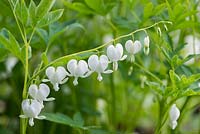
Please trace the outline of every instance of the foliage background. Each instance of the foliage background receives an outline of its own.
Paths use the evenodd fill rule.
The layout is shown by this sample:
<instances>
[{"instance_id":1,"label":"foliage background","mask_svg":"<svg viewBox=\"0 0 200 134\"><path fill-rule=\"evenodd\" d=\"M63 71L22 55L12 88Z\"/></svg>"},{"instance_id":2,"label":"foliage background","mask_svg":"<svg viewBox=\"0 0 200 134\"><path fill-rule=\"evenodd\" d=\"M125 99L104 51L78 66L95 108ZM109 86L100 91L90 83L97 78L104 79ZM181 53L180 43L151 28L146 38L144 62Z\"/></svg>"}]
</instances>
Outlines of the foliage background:
<instances>
[{"instance_id":1,"label":"foliage background","mask_svg":"<svg viewBox=\"0 0 200 134\"><path fill-rule=\"evenodd\" d=\"M106 0L57 0L52 9L62 8L65 11L59 21L42 28L38 28L31 43L32 50L32 54L29 71L31 75L42 60L42 54L48 46L49 48L47 55L49 61L65 55L93 48L103 44L106 39L117 37L143 27L151 25L160 20L169 20L174 24L168 26L168 31L165 31L164 27L160 26L162 33L161 38L157 32L157 27L147 31L150 37L151 42L149 55L145 56L143 52L139 53L136 57L136 63L137 63L154 74L162 80L170 84L169 71L173 66L174 63L176 73L180 75L184 74L189 76L200 72L198 55L193 58L194 62L179 65L175 64L177 57L181 59L189 54L200 54L200 27L199 0ZM145 76L149 82L155 80L143 70L134 64L126 61L119 64L119 70L111 75L104 75L104 81L99 83L96 79L96 75L81 80L78 86L74 87L71 80L66 84L64 84L59 92L51 92L51 96L55 97L56 101L47 103L43 112L54 113L58 112L73 117L74 113L80 112L84 121L86 126L98 126L84 133L100 134L115 133L127 134L135 132L148 134L153 133L157 122L158 114L158 104L155 97L155 91L151 89L146 85L141 89L141 78ZM19 133L19 118L21 106L21 98L24 76L24 69L22 65L19 61L15 62L12 55L0 44L0 127L0 133L5 134L10 134ZM200 118L199 113L200 105L198 96L191 97L185 109L184 116L176 133L200 133ZM0 0L0 29L5 28L9 30L22 45L22 40L11 10L7 0ZM50 134L59 133L79 133L75 128L46 121L36 121L35 127L28 127L28 134L41 134L46 133ZM50 38L46 37L49 31L59 31L55 40L49 42ZM133 37L142 41L145 36L141 31ZM163 133L172 133L167 122L163 128ZM178 106L182 107L187 97L183 97L177 101ZM163 50L169 55L169 59L174 61L169 63ZM124 44L127 39L131 39L131 37L119 41ZM113 98L111 90L115 92L115 98ZM13 61L13 66L11 64L7 65L9 61ZM133 68L131 75L127 75L131 72L130 67ZM41 1L33 0L37 4ZM27 6L31 1L26 1ZM114 111L113 108L113 102L115 104ZM193 86L197 86L196 82Z\"/></svg>"}]
</instances>

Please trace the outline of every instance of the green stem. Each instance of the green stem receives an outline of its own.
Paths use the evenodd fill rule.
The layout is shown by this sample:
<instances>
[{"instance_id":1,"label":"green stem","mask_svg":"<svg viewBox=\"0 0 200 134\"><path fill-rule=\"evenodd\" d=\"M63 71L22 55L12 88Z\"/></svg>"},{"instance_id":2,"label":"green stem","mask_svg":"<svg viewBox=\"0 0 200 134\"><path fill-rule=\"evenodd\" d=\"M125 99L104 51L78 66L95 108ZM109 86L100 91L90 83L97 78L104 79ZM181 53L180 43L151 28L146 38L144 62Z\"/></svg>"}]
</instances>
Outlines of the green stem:
<instances>
[{"instance_id":1,"label":"green stem","mask_svg":"<svg viewBox=\"0 0 200 134\"><path fill-rule=\"evenodd\" d=\"M115 120L116 116L116 104L115 97L115 93L114 78L112 73L110 76L110 83L111 97L111 111L112 123L112 127L115 128L116 122L116 118Z\"/></svg>"},{"instance_id":2,"label":"green stem","mask_svg":"<svg viewBox=\"0 0 200 134\"><path fill-rule=\"evenodd\" d=\"M155 134L160 134L161 133L161 129L163 116L163 100L159 101L159 100L158 98L159 106L159 113L158 120L156 128Z\"/></svg>"},{"instance_id":3,"label":"green stem","mask_svg":"<svg viewBox=\"0 0 200 134\"><path fill-rule=\"evenodd\" d=\"M162 80L161 80L155 75L149 71L145 68L138 64L139 63L134 62L135 65L144 71L151 76L161 84L163 84Z\"/></svg>"},{"instance_id":4,"label":"green stem","mask_svg":"<svg viewBox=\"0 0 200 134\"><path fill-rule=\"evenodd\" d=\"M72 57L78 55L83 54L89 52L94 52L107 46L111 43L116 42L116 41L126 37L132 36L135 33L143 31L146 33L146 30L158 25L159 24L172 24L172 22L168 21L160 21L158 22L153 24L153 25L139 29L136 30L128 34L120 36L114 39L113 39L110 41L101 45L98 47L91 49L75 53L67 55L66 55L55 60L51 62L47 65L45 66L38 72L34 75L32 77L30 80L34 79L36 77L48 67L58 62L63 60L64 59Z\"/></svg>"}]
</instances>

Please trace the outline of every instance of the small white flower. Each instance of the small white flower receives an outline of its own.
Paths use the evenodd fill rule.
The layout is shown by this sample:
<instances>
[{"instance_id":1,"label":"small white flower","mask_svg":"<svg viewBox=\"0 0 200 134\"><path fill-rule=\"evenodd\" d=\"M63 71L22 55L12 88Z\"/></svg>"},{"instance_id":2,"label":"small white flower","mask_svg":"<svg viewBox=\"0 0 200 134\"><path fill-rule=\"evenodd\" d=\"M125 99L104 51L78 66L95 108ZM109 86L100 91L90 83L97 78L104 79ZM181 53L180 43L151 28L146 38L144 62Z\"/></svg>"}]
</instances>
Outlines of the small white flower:
<instances>
[{"instance_id":1,"label":"small white flower","mask_svg":"<svg viewBox=\"0 0 200 134\"><path fill-rule=\"evenodd\" d=\"M83 60L78 61L74 59L73 59L69 61L67 65L67 68L70 73L69 76L74 76L75 78L73 82L74 85L77 85L78 83L78 79L79 77L84 78L88 76L89 76L88 70L89 71L88 67L87 62L86 62Z\"/></svg>"},{"instance_id":2,"label":"small white flower","mask_svg":"<svg viewBox=\"0 0 200 134\"><path fill-rule=\"evenodd\" d=\"M111 62L113 62L113 70L117 70L118 68L118 63L116 62L121 61L122 61L126 59L127 55L123 55L123 48L121 44L119 43L118 42L116 46L110 45L109 47L108 45L107 51L107 55Z\"/></svg>"},{"instance_id":3,"label":"small white flower","mask_svg":"<svg viewBox=\"0 0 200 134\"><path fill-rule=\"evenodd\" d=\"M45 116L37 116L40 114L42 107L41 103L36 100L28 99L26 99L22 101L22 108L24 115L20 115L20 118L30 118L29 121L29 125L32 126L34 125L34 118L39 119L45 119Z\"/></svg>"},{"instance_id":4,"label":"small white flower","mask_svg":"<svg viewBox=\"0 0 200 134\"><path fill-rule=\"evenodd\" d=\"M173 129L175 129L177 125L177 121L180 115L180 112L176 105L177 104L173 104L170 109L169 113L171 125L172 130Z\"/></svg>"},{"instance_id":5,"label":"small white flower","mask_svg":"<svg viewBox=\"0 0 200 134\"><path fill-rule=\"evenodd\" d=\"M149 37L150 36L146 36L144 39L144 52L147 56L148 55L150 50L149 47L150 42Z\"/></svg>"},{"instance_id":6,"label":"small white flower","mask_svg":"<svg viewBox=\"0 0 200 134\"><path fill-rule=\"evenodd\" d=\"M48 86L49 85L44 84L40 84L38 89L38 86L36 84L32 84L31 86L30 84L29 90L28 92L30 96L34 99L38 100L42 105L43 103L43 101L51 101L55 99L53 98L47 98L48 94L49 96L50 90Z\"/></svg>"},{"instance_id":7,"label":"small white flower","mask_svg":"<svg viewBox=\"0 0 200 134\"><path fill-rule=\"evenodd\" d=\"M98 79L100 81L103 79L101 75L101 73L105 73L108 74L114 72L111 70L106 70L106 69L108 66L109 61L106 55L102 55L99 57L96 55L91 55L88 60L88 65L92 72L97 72L98 74L97 80Z\"/></svg>"},{"instance_id":8,"label":"small white flower","mask_svg":"<svg viewBox=\"0 0 200 134\"><path fill-rule=\"evenodd\" d=\"M49 79L44 79L43 82L47 82L50 81L53 86L56 92L57 91L59 90L59 84L63 84L64 83L69 79L65 77L69 74L68 73L65 69L65 68L60 66L55 69L55 68L51 66L52 67L48 67L46 70L46 74L48 78Z\"/></svg>"},{"instance_id":9,"label":"small white flower","mask_svg":"<svg viewBox=\"0 0 200 134\"><path fill-rule=\"evenodd\" d=\"M138 53L138 52L141 50L142 46L140 42L140 41L137 40L133 42L132 40L128 40L127 42L126 40L125 47L127 51L131 56L131 62L134 62L135 60L134 54Z\"/></svg>"}]
</instances>

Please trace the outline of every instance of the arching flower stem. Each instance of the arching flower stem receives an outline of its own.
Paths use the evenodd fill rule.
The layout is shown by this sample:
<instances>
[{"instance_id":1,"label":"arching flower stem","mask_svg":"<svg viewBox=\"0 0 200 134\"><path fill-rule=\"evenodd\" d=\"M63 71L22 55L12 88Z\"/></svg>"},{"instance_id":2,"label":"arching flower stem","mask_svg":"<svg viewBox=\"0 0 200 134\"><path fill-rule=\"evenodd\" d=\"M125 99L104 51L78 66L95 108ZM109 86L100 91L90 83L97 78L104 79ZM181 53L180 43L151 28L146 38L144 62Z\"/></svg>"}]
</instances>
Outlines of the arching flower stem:
<instances>
[{"instance_id":1,"label":"arching flower stem","mask_svg":"<svg viewBox=\"0 0 200 134\"><path fill-rule=\"evenodd\" d=\"M42 68L35 74L30 78L30 81L34 79L42 72L48 67L57 63L60 61L62 61L64 59L70 58L71 56L71 58L78 55L90 52L96 52L96 51L105 47L112 43L124 38L131 36L135 33L143 31L146 33L146 30L154 27L160 24L172 24L172 22L170 21L161 21L157 22L150 26L138 29L130 33L114 38L116 39L110 40L110 41L99 46L95 48L79 52L67 55L66 55L55 60L51 62L47 65Z\"/></svg>"}]
</instances>

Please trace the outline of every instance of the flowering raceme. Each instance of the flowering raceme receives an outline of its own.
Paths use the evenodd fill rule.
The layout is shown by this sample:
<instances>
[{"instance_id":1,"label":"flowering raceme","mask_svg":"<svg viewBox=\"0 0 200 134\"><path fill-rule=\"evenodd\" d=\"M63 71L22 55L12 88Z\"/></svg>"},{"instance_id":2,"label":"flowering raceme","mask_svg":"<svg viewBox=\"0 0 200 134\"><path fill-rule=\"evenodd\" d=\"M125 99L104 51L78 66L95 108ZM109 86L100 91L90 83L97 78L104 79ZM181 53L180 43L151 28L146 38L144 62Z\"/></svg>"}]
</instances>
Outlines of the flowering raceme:
<instances>
[{"instance_id":1,"label":"flowering raceme","mask_svg":"<svg viewBox=\"0 0 200 134\"><path fill-rule=\"evenodd\" d=\"M69 75L67 71L66 71L64 67L60 66L55 69L55 68L51 66L52 67L48 67L46 70L46 74L48 78L49 79L44 79L43 82L47 82L50 81L53 86L53 89L54 87L55 91L58 91L59 89L59 84L63 84L64 83L69 79L65 77L68 75Z\"/></svg>"},{"instance_id":2,"label":"flowering raceme","mask_svg":"<svg viewBox=\"0 0 200 134\"><path fill-rule=\"evenodd\" d=\"M109 59L113 64L113 70L115 70L115 72L118 68L118 61L122 61L126 59L127 55L123 55L123 48L121 44L119 43L117 43L116 46L110 45L109 47L108 45L107 51L107 55Z\"/></svg>"},{"instance_id":3,"label":"flowering raceme","mask_svg":"<svg viewBox=\"0 0 200 134\"><path fill-rule=\"evenodd\" d=\"M106 55L102 55L99 57L96 55L91 55L88 60L88 65L91 70L91 72L97 72L98 74L97 80L98 79L100 81L103 79L101 75L101 73L104 73L108 74L114 72L111 70L106 70L106 69L108 66L109 61Z\"/></svg>"}]
</instances>

